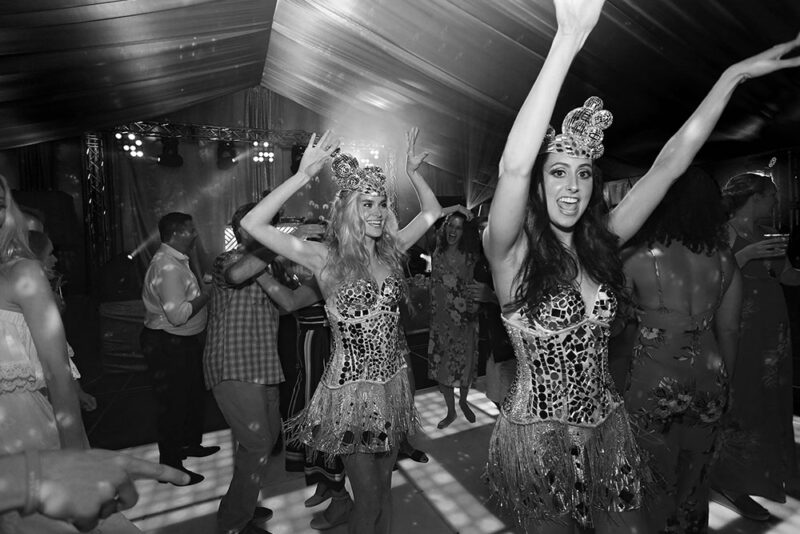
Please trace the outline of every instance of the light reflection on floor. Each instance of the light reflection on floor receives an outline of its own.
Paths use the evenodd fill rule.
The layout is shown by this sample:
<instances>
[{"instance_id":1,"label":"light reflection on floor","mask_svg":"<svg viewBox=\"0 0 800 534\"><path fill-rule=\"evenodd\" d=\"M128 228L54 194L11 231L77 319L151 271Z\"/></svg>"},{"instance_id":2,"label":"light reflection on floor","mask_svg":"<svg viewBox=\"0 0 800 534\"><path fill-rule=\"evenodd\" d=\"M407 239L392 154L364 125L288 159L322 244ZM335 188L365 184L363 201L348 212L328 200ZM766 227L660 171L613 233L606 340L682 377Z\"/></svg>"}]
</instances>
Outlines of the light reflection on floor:
<instances>
[{"instance_id":1,"label":"light reflection on floor","mask_svg":"<svg viewBox=\"0 0 800 534\"><path fill-rule=\"evenodd\" d=\"M478 380L477 388L470 391L467 399L476 415L476 423L469 424L461 414L448 428L440 430L435 427L446 411L441 394L435 389L419 391L416 398L424 432L413 439L414 444L428 453L430 460L426 465L403 459L393 477L394 514L393 532L423 534L501 534L513 532L495 513L488 501L488 493L481 479L486 459L487 444L498 409L480 392L482 380ZM215 534L215 515L219 500L226 490L232 473L232 443L229 430L205 434L204 445L219 445L223 449L211 457L186 460L185 466L206 476L206 480L192 487L180 488L148 481L139 481L140 502L125 514L143 531L164 534ZM319 532L308 527L310 519L326 507L327 503L312 509L304 508L303 501L313 493L313 488L306 487L302 475L284 471L282 455L271 459L267 483L262 491L262 504L275 510L275 517L267 524L271 534L310 534ZM784 505L757 498L775 517L770 523L753 523L712 501L710 510L710 532L724 534L794 534L800 531L800 502L790 497ZM157 461L155 444L127 449L129 454ZM345 525L324 531L328 534L345 534ZM800 419L795 418L795 430L800 444Z\"/></svg>"}]
</instances>

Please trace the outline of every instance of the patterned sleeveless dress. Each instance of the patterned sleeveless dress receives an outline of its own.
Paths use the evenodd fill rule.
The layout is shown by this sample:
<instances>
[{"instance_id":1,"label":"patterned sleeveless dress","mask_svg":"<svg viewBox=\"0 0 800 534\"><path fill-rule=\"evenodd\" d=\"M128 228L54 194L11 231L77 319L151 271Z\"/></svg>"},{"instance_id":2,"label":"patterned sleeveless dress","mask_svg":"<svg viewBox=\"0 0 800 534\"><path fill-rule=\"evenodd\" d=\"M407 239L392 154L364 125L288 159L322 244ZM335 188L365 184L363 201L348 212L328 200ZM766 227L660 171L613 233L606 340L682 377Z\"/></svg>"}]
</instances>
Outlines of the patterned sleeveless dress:
<instances>
[{"instance_id":1,"label":"patterned sleeveless dress","mask_svg":"<svg viewBox=\"0 0 800 534\"><path fill-rule=\"evenodd\" d=\"M650 249L660 306L656 309L638 309L639 333L633 348L630 388L624 394L625 404L634 423L640 446L650 454L652 467L663 482L659 488L659 501L647 515L656 532L706 532L708 528L710 469L720 428L720 421L727 402L728 390L728 375L712 328L715 314L730 281L725 278L720 256L718 252L720 280L717 301L711 309L697 314L687 314L664 306L661 283L662 275L656 253Z\"/></svg>"},{"instance_id":2,"label":"patterned sleeveless dress","mask_svg":"<svg viewBox=\"0 0 800 534\"><path fill-rule=\"evenodd\" d=\"M623 512L640 508L650 475L637 447L622 400L616 391L608 370L607 347L611 323L616 313L617 301L612 292L601 284L591 308L587 310L579 290L566 285L544 299L535 309L521 308L504 321L515 349L518 364L516 377L503 404L490 441L487 477L492 495L521 525L533 520L550 521L574 520L582 526L592 526L592 515L603 512Z\"/></svg>"},{"instance_id":3,"label":"patterned sleeveless dress","mask_svg":"<svg viewBox=\"0 0 800 534\"><path fill-rule=\"evenodd\" d=\"M786 498L786 483L798 475L794 437L792 380L794 376L789 315L779 277L784 265L784 258L751 260L742 267L742 305L737 358L731 378L730 409L723 418L725 430L720 448L720 457L712 469L712 487L730 491L762 496L777 502L784 502ZM734 254L753 242L737 234L731 250Z\"/></svg>"},{"instance_id":4,"label":"patterned sleeveless dress","mask_svg":"<svg viewBox=\"0 0 800 534\"><path fill-rule=\"evenodd\" d=\"M354 453L383 453L398 447L404 436L414 434L419 425L404 359L399 342L399 305L403 295L403 280L391 274L380 286L372 280L360 279L342 282L333 299L333 307L326 306L332 336L331 358L320 383L309 404L303 411L287 423L287 432L291 439L305 443L313 450L326 453L329 457Z\"/></svg>"}]
</instances>

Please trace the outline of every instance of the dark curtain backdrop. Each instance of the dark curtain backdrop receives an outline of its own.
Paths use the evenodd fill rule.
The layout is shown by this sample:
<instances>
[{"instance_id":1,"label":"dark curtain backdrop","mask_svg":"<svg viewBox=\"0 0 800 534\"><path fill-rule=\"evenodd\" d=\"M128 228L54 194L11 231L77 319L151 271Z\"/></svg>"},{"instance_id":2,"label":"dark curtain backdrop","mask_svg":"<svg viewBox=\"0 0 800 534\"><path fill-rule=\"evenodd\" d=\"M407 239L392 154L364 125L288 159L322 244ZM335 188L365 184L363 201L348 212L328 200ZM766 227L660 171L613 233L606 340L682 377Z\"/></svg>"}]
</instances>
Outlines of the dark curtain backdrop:
<instances>
[{"instance_id":1,"label":"dark curtain backdrop","mask_svg":"<svg viewBox=\"0 0 800 534\"><path fill-rule=\"evenodd\" d=\"M192 214L198 230L201 261L208 267L215 256L223 250L225 229L234 210L241 204L258 200L263 190L281 183L290 174L291 144L273 147L276 156L273 164L254 164L250 156L251 147L244 143L236 143L236 150L241 156L237 165L225 170L217 167L217 141L181 139L178 150L183 159L183 166L176 168L159 166L155 160L162 148L159 139L145 138L143 142L144 158L130 159L116 143L110 143L107 156L110 160L123 242L120 248L126 252L138 251L138 257L145 266L158 246L157 222L161 216L173 210ZM320 117L260 86L190 107L158 118L176 123L238 127L268 128L272 125L298 130L319 131ZM307 196L287 211L287 216L305 216L307 203L310 199L321 206L323 190L315 189L313 194Z\"/></svg>"}]
</instances>

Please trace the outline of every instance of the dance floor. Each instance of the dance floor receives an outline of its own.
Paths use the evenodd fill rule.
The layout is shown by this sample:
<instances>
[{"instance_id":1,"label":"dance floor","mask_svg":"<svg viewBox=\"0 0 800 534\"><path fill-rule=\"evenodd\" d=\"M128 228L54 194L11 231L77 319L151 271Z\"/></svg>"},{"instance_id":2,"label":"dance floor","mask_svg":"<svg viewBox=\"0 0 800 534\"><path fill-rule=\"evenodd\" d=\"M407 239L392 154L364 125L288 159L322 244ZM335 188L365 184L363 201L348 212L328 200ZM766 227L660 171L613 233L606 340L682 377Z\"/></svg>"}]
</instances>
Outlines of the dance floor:
<instances>
[{"instance_id":1,"label":"dance floor","mask_svg":"<svg viewBox=\"0 0 800 534\"><path fill-rule=\"evenodd\" d=\"M425 433L413 440L418 447L427 451L430 461L423 465L407 459L401 461L393 477L394 515L393 532L397 534L497 534L514 532L494 511L488 503L488 492L482 481L482 474L487 454L487 444L497 412L496 407L481 393L482 378L468 398L478 419L472 425L460 416L448 429L438 430L436 424L446 411L441 396L434 388L418 391L416 398ZM141 495L140 502L125 514L145 532L165 534L211 534L215 532L215 514L219 500L227 488L232 472L232 443L229 430L206 433L204 445L218 444L223 449L209 458L187 460L185 466L205 475L206 479L198 485L182 488L146 481L136 483ZM314 490L305 486L302 474L284 472L282 455L270 459L270 474L262 492L262 504L273 509L276 513L267 526L272 534L302 534L319 532L309 527L309 521L326 507L327 503L307 510L302 503ZM800 532L800 500L790 497L784 505L758 499L774 516L768 523L752 522L715 503L711 504L710 530L715 533L790 534ZM125 449L131 454L153 460L158 460L156 446L151 444ZM344 534L347 526L340 526L323 532L330 534ZM800 418L795 418L795 434L800 444Z\"/></svg>"}]
</instances>

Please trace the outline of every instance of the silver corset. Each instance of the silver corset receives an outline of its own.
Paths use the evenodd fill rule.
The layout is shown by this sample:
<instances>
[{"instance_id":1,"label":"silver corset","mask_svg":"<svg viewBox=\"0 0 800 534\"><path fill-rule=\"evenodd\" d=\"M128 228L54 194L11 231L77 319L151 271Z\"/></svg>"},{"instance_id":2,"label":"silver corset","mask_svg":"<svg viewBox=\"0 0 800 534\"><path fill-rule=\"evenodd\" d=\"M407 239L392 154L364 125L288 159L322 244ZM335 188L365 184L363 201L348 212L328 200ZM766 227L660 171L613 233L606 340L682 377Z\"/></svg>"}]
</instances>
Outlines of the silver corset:
<instances>
[{"instance_id":1,"label":"silver corset","mask_svg":"<svg viewBox=\"0 0 800 534\"><path fill-rule=\"evenodd\" d=\"M403 293L403 283L398 277L388 276L379 289L375 282L363 279L346 282L339 287L334 300L335 307L326 306L332 334L332 359L323 379L328 387L339 387L355 381L386 382L406 366L398 342L399 303Z\"/></svg>"},{"instance_id":2,"label":"silver corset","mask_svg":"<svg viewBox=\"0 0 800 534\"><path fill-rule=\"evenodd\" d=\"M601 285L598 289L592 308L587 310L580 293L572 287L565 287L545 300L533 311L523 308L504 320L515 350L518 365L516 377L502 406L503 414L513 423L526 424L541 421L555 421L584 426L595 426L603 421L621 401L614 388L608 368L607 346L611 322L615 316L617 303L614 294Z\"/></svg>"}]
</instances>

